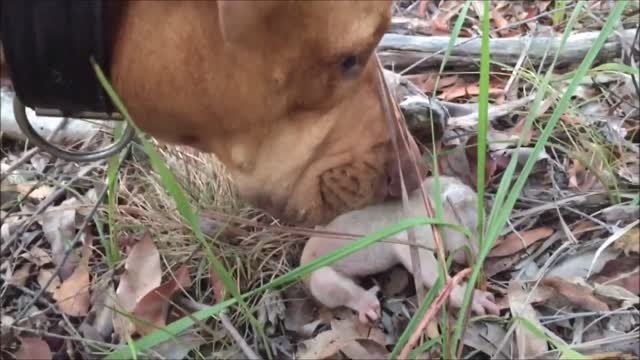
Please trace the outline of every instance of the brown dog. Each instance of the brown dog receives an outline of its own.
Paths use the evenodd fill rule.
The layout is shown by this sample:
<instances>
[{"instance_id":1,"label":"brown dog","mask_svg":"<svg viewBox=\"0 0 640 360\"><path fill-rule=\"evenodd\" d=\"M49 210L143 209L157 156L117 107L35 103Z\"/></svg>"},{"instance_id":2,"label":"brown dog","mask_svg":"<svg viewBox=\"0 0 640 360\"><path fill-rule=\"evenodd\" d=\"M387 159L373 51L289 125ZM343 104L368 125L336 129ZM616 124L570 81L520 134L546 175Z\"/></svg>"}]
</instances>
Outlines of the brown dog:
<instances>
[{"instance_id":1,"label":"brown dog","mask_svg":"<svg viewBox=\"0 0 640 360\"><path fill-rule=\"evenodd\" d=\"M110 25L113 30L111 79L140 128L159 139L173 143L190 145L202 151L214 153L228 168L242 195L254 204L282 219L310 225L325 223L342 213L381 201L390 194L398 194L397 163L379 97L373 51L390 23L390 1L153 1L110 2ZM410 163L408 151L401 151L400 157L409 191L419 186L421 180ZM410 151L419 156L417 146L411 141Z\"/></svg>"}]
</instances>

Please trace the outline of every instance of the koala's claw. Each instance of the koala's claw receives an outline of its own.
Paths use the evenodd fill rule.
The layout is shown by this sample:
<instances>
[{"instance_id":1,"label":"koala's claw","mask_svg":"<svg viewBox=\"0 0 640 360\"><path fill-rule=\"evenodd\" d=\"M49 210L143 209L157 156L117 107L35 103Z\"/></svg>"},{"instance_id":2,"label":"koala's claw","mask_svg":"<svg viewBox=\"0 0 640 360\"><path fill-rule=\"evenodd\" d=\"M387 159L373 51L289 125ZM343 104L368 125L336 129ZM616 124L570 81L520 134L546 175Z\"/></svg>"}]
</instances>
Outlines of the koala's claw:
<instances>
[{"instance_id":1,"label":"koala's claw","mask_svg":"<svg viewBox=\"0 0 640 360\"><path fill-rule=\"evenodd\" d=\"M495 299L493 294L485 291L479 290L474 290L473 309L480 315L490 314L493 315L499 315L500 310L496 304Z\"/></svg>"},{"instance_id":2,"label":"koala's claw","mask_svg":"<svg viewBox=\"0 0 640 360\"><path fill-rule=\"evenodd\" d=\"M357 311L360 322L364 324L369 324L377 322L381 316L380 311L380 303L376 295L379 290L379 286L375 286L360 295L362 296L357 299L354 299L351 308L356 311Z\"/></svg>"},{"instance_id":3,"label":"koala's claw","mask_svg":"<svg viewBox=\"0 0 640 360\"><path fill-rule=\"evenodd\" d=\"M488 314L495 315L499 315L500 310L496 304L493 294L488 292L476 289L474 292L471 307L472 311L478 315L484 315ZM450 294L450 300L453 306L460 308L462 304L464 296L465 288L464 286L457 286Z\"/></svg>"}]
</instances>

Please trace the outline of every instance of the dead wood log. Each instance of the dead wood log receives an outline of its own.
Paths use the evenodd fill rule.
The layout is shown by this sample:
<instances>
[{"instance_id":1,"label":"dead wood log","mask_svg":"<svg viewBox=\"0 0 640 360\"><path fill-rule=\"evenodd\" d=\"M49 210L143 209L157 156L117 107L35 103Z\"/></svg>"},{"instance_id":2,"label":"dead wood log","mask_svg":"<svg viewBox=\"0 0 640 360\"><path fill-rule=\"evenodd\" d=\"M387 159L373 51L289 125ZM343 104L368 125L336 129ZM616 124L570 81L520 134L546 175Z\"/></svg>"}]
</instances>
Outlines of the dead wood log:
<instances>
[{"instance_id":1,"label":"dead wood log","mask_svg":"<svg viewBox=\"0 0 640 360\"><path fill-rule=\"evenodd\" d=\"M65 127L59 130L51 141L56 144L70 144L85 140L90 138L100 131L105 131L110 132L115 126L115 122L98 120L86 121L79 119L70 118ZM18 126L13 111L13 100L16 94L7 87L2 87L0 91L0 132L2 135L15 140L24 141L27 139ZM32 109L27 108L26 113L30 121L32 126L40 136L47 138L60 126L64 119L60 117L37 117Z\"/></svg>"},{"instance_id":2,"label":"dead wood log","mask_svg":"<svg viewBox=\"0 0 640 360\"><path fill-rule=\"evenodd\" d=\"M378 53L384 66L399 71L427 57L416 69L439 68L449 41L449 37L443 36L415 36L387 33L383 38L378 47ZM530 41L528 36L508 38L498 38L490 40L491 60L497 62L512 66L516 64L521 54L527 46L527 42L531 41L527 52L528 60L536 66L540 64L543 58L548 65L560 47L561 35L551 37L544 36L532 38ZM580 33L569 36L564 48L558 58L558 66L580 63L584 57L593 45L600 32L596 31ZM457 46L453 48L447 63L449 67L464 68L479 68L481 49L481 38L460 38L457 42ZM624 42L629 47L633 42L637 28L621 30L619 34L614 34L609 37L598 56L598 60L609 60L621 55Z\"/></svg>"}]
</instances>

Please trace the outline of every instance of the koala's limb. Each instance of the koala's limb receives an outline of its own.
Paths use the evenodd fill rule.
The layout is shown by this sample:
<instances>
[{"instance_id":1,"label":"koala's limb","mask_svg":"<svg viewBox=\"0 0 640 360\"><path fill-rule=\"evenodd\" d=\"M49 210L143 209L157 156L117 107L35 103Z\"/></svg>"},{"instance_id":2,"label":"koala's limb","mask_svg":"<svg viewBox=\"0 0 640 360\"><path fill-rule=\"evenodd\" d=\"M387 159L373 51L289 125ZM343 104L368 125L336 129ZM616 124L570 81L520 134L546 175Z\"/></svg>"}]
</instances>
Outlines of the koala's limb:
<instances>
[{"instance_id":1,"label":"koala's limb","mask_svg":"<svg viewBox=\"0 0 640 360\"><path fill-rule=\"evenodd\" d=\"M371 321L377 321L380 316L380 304L376 294L378 287L373 287L372 289L366 290L358 285L350 278L341 274L330 267L323 267L313 272L308 281L311 294L321 303L330 308L345 306L354 310L358 313L359 319L364 323Z\"/></svg>"},{"instance_id":2,"label":"koala's limb","mask_svg":"<svg viewBox=\"0 0 640 360\"><path fill-rule=\"evenodd\" d=\"M361 320L378 318L372 314L379 312L379 304L372 290L366 290L356 284L353 279L386 270L399 263L412 272L411 251L408 245L389 242L379 242L315 272L305 282L316 299L328 307L346 306L357 311ZM399 221L406 216L426 216L420 190L411 194L408 210L409 214L405 214L402 203L398 201L375 205L341 215L324 228L328 231L367 234L377 231ZM477 225L476 194L472 189L453 177L440 177L445 222L461 225L472 233L476 232ZM314 259L332 252L346 244L349 240L318 236L310 239L304 249L301 264L305 264ZM432 251L421 248L419 252L421 267L421 273L426 287L432 287L438 276L437 261ZM446 227L441 232L445 239L445 248L450 252L465 246L469 248L473 254L477 254L477 245L458 232ZM475 313L498 312L490 293L476 291L472 307ZM416 240L422 245L432 249L434 244L431 226L416 227ZM461 306L464 289L460 287L453 290L450 297L452 304L457 307ZM433 179L429 178L423 182L423 188L432 195L435 188ZM465 252L456 252L454 259L458 262L466 262ZM408 241L406 232L393 237L388 240Z\"/></svg>"}]
</instances>

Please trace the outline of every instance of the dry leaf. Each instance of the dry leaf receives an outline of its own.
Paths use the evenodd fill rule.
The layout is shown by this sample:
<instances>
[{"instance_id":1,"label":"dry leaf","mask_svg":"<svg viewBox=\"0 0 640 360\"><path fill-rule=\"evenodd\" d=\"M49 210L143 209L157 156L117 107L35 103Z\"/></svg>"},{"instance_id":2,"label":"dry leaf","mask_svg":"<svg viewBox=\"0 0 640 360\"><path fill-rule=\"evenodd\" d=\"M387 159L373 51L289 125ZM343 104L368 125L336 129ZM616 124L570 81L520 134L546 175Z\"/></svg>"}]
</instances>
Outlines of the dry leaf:
<instances>
[{"instance_id":1,"label":"dry leaf","mask_svg":"<svg viewBox=\"0 0 640 360\"><path fill-rule=\"evenodd\" d=\"M59 288L53 290L53 297L61 311L70 316L87 316L90 305L90 288L89 260L92 254L90 236L86 236L83 248L83 255L80 262L70 277L63 281Z\"/></svg>"},{"instance_id":2,"label":"dry leaf","mask_svg":"<svg viewBox=\"0 0 640 360\"><path fill-rule=\"evenodd\" d=\"M46 167L50 162L52 156L49 154L44 152L40 152L35 154L34 155L30 160L30 162L33 166L36 171L43 174Z\"/></svg>"},{"instance_id":3,"label":"dry leaf","mask_svg":"<svg viewBox=\"0 0 640 360\"><path fill-rule=\"evenodd\" d=\"M515 265L519 263L523 254L517 253L510 256L503 257L499 257L487 258L484 265L484 272L486 276L491 277L504 271L511 270Z\"/></svg>"},{"instance_id":4,"label":"dry leaf","mask_svg":"<svg viewBox=\"0 0 640 360\"><path fill-rule=\"evenodd\" d=\"M225 300L226 296L226 289L221 279L218 275L214 267L211 265L209 273L209 281L212 288L215 303L219 303Z\"/></svg>"},{"instance_id":5,"label":"dry leaf","mask_svg":"<svg viewBox=\"0 0 640 360\"><path fill-rule=\"evenodd\" d=\"M626 255L632 252L637 254L640 253L640 227L634 227L628 231L623 235L615 242L614 241L613 247L618 250L623 250Z\"/></svg>"},{"instance_id":6,"label":"dry leaf","mask_svg":"<svg viewBox=\"0 0 640 360\"><path fill-rule=\"evenodd\" d=\"M447 101L466 96L467 95L466 86L467 85L460 85L452 86L443 91L438 97L439 98L443 100Z\"/></svg>"},{"instance_id":7,"label":"dry leaf","mask_svg":"<svg viewBox=\"0 0 640 360\"><path fill-rule=\"evenodd\" d=\"M134 245L129 254L125 263L125 271L121 277L120 282L116 291L116 307L119 311L114 312L113 324L115 332L119 334L121 339L125 338L132 333L134 329L133 325L127 316L119 313L121 312L128 313L132 312L138 302L147 294L154 289L160 286L162 273L159 252L150 234L146 231L142 239Z\"/></svg>"},{"instance_id":8,"label":"dry leaf","mask_svg":"<svg viewBox=\"0 0 640 360\"><path fill-rule=\"evenodd\" d=\"M407 75L403 77L415 85L426 94L431 94L435 90L441 90L448 87L454 85L458 80L458 75L444 76L440 77L439 82L438 79L437 74L426 73L426 74Z\"/></svg>"},{"instance_id":9,"label":"dry leaf","mask_svg":"<svg viewBox=\"0 0 640 360\"><path fill-rule=\"evenodd\" d=\"M575 238L579 240L583 238L587 234L593 231L601 228L601 226L588 219L584 219L579 222L571 229L571 233L573 234Z\"/></svg>"},{"instance_id":10,"label":"dry leaf","mask_svg":"<svg viewBox=\"0 0 640 360\"><path fill-rule=\"evenodd\" d=\"M602 185L595 174L597 173L604 177L604 165L600 157L594 153L590 156L588 167L579 160L574 158L571 166L568 171L569 179L569 185L578 190L583 192L602 188Z\"/></svg>"},{"instance_id":11,"label":"dry leaf","mask_svg":"<svg viewBox=\"0 0 640 360\"><path fill-rule=\"evenodd\" d=\"M623 205L619 204L607 208L602 211L602 213L606 222L615 224L626 223L630 223L634 221L640 217L640 207L637 205Z\"/></svg>"},{"instance_id":12,"label":"dry leaf","mask_svg":"<svg viewBox=\"0 0 640 360\"><path fill-rule=\"evenodd\" d=\"M583 286L571 283L559 277L545 277L540 284L553 288L575 306L591 311L601 311L599 312L609 311L608 305L594 296L592 290Z\"/></svg>"},{"instance_id":13,"label":"dry leaf","mask_svg":"<svg viewBox=\"0 0 640 360\"><path fill-rule=\"evenodd\" d=\"M52 262L50 255L46 251L41 248L37 247L33 247L29 252L22 255L22 257L34 264L40 267L44 265L48 264Z\"/></svg>"},{"instance_id":14,"label":"dry leaf","mask_svg":"<svg viewBox=\"0 0 640 360\"><path fill-rule=\"evenodd\" d=\"M32 191L32 190L37 184L37 182L29 182L16 185L16 189L19 193L32 199L39 200L43 200L52 193L53 189L46 185L41 185L36 188Z\"/></svg>"},{"instance_id":15,"label":"dry leaf","mask_svg":"<svg viewBox=\"0 0 640 360\"><path fill-rule=\"evenodd\" d=\"M633 185L640 185L640 161L638 158L637 153L630 152L623 154L617 163L617 173L623 178L629 182ZM638 129L631 131L637 133Z\"/></svg>"},{"instance_id":16,"label":"dry leaf","mask_svg":"<svg viewBox=\"0 0 640 360\"><path fill-rule=\"evenodd\" d=\"M429 0L419 0L418 9L417 7L416 15L421 18L425 18L425 17L427 13L427 1L431 1Z\"/></svg>"},{"instance_id":17,"label":"dry leaf","mask_svg":"<svg viewBox=\"0 0 640 360\"><path fill-rule=\"evenodd\" d=\"M533 138L534 134L532 127L530 127L526 133L524 133L527 117L522 117L508 132L513 135L520 137L518 138L523 138L523 146L528 146Z\"/></svg>"},{"instance_id":18,"label":"dry leaf","mask_svg":"<svg viewBox=\"0 0 640 360\"><path fill-rule=\"evenodd\" d=\"M297 359L323 359L336 356L339 352L343 352L351 358L347 353L358 357L353 357L354 359L361 358L380 358L379 354L387 350L384 348L385 340L384 332L377 328L372 328L361 323L357 319L351 312L351 316L345 316L344 319L334 319L330 322L333 329L319 333L315 338L304 341L299 348ZM359 357L364 354L370 354L366 357ZM385 354L382 358L386 358Z\"/></svg>"},{"instance_id":19,"label":"dry leaf","mask_svg":"<svg viewBox=\"0 0 640 360\"><path fill-rule=\"evenodd\" d=\"M91 302L92 306L88 316L84 318L80 328L82 334L86 338L102 342L110 338L113 331L113 315L115 299L115 289L113 284L113 280L109 277L100 277L92 286L92 293Z\"/></svg>"},{"instance_id":20,"label":"dry leaf","mask_svg":"<svg viewBox=\"0 0 640 360\"><path fill-rule=\"evenodd\" d=\"M281 322L284 319L286 310L284 302L282 300L281 293L278 291L267 290L257 307L257 319L263 326L267 335L273 335Z\"/></svg>"},{"instance_id":21,"label":"dry leaf","mask_svg":"<svg viewBox=\"0 0 640 360\"><path fill-rule=\"evenodd\" d=\"M136 332L144 336L161 327L165 326L171 298L178 290L188 288L191 283L188 267L184 265L175 272L175 277L149 292L137 303L133 311L133 317L139 321L135 321Z\"/></svg>"},{"instance_id":22,"label":"dry leaf","mask_svg":"<svg viewBox=\"0 0 640 360\"><path fill-rule=\"evenodd\" d=\"M409 273L402 267L396 266L384 274L384 278L380 281L381 291L385 297L391 297L396 295L402 292L406 288L409 283Z\"/></svg>"},{"instance_id":23,"label":"dry leaf","mask_svg":"<svg viewBox=\"0 0 640 360\"><path fill-rule=\"evenodd\" d=\"M29 360L52 359L52 354L50 349L48 345L44 340L36 338L30 337L19 337L21 344L20 348L15 355L17 360Z\"/></svg>"},{"instance_id":24,"label":"dry leaf","mask_svg":"<svg viewBox=\"0 0 640 360\"><path fill-rule=\"evenodd\" d=\"M445 17L441 16L435 16L432 20L431 24L432 26L433 35L448 35L450 31L449 27L449 23L447 19Z\"/></svg>"},{"instance_id":25,"label":"dry leaf","mask_svg":"<svg viewBox=\"0 0 640 360\"><path fill-rule=\"evenodd\" d=\"M355 340L352 338L346 338L337 332L332 330L322 332L315 337L311 339L304 341L299 348L297 356L298 359L324 359L336 355L344 345L350 341Z\"/></svg>"},{"instance_id":26,"label":"dry leaf","mask_svg":"<svg viewBox=\"0 0 640 360\"><path fill-rule=\"evenodd\" d=\"M578 126L582 124L583 122L581 118L577 116L568 114L562 114L560 118L564 124L565 123L568 126Z\"/></svg>"},{"instance_id":27,"label":"dry leaf","mask_svg":"<svg viewBox=\"0 0 640 360\"><path fill-rule=\"evenodd\" d=\"M457 178L467 185L475 189L477 188L477 136L468 137L467 141L451 149L443 149L438 157L438 163L441 175L452 176ZM504 169L512 156L508 154L503 154L493 153L486 156L485 169L485 184L490 184L498 170Z\"/></svg>"},{"instance_id":28,"label":"dry leaf","mask_svg":"<svg viewBox=\"0 0 640 360\"><path fill-rule=\"evenodd\" d=\"M512 316L523 318L534 324L538 328L542 327L539 321L535 310L527 300L529 294L523 290L522 285L519 281L514 280L509 284L508 295ZM548 351L548 346L546 340L538 337L533 334L522 324L518 322L515 329L518 358L523 359L533 358L538 355Z\"/></svg>"},{"instance_id":29,"label":"dry leaf","mask_svg":"<svg viewBox=\"0 0 640 360\"><path fill-rule=\"evenodd\" d=\"M60 273L60 277L64 280L68 278L76 267L79 261L78 257L72 252L63 265L62 262L68 249L69 243L76 235L76 207L79 203L75 197L64 201L58 206L52 208L42 214L41 224L45 237L51 246L51 254L53 261L56 266L61 266Z\"/></svg>"},{"instance_id":30,"label":"dry leaf","mask_svg":"<svg viewBox=\"0 0 640 360\"><path fill-rule=\"evenodd\" d=\"M286 330L298 333L304 337L310 337L321 321L316 321L315 316L316 315L314 310L316 306L315 302L301 284L299 283L289 287L284 290L285 303L284 326Z\"/></svg>"},{"instance_id":31,"label":"dry leaf","mask_svg":"<svg viewBox=\"0 0 640 360\"><path fill-rule=\"evenodd\" d=\"M33 265L32 263L25 263L18 267L8 280L9 284L20 287L24 287L29 276L30 276Z\"/></svg>"},{"instance_id":32,"label":"dry leaf","mask_svg":"<svg viewBox=\"0 0 640 360\"><path fill-rule=\"evenodd\" d=\"M596 272L600 271L606 263L608 261L618 257L618 251L614 251L607 248L596 257L597 249L591 249L587 251L567 257L548 271L545 276L553 277L554 276L566 278L586 278L589 274L591 267L591 271Z\"/></svg>"},{"instance_id":33,"label":"dry leaf","mask_svg":"<svg viewBox=\"0 0 640 360\"><path fill-rule=\"evenodd\" d=\"M501 11L497 11L497 9L493 9L495 10L491 11L491 15L492 21L493 19L495 23L497 28L501 28L505 27L509 25L509 23L500 12Z\"/></svg>"},{"instance_id":34,"label":"dry leaf","mask_svg":"<svg viewBox=\"0 0 640 360\"><path fill-rule=\"evenodd\" d=\"M185 359L189 351L190 351L208 342L200 336L196 330L193 330L182 334L173 339L167 340L151 348L152 353L161 355L164 359Z\"/></svg>"},{"instance_id":35,"label":"dry leaf","mask_svg":"<svg viewBox=\"0 0 640 360\"><path fill-rule=\"evenodd\" d=\"M625 256L627 257L618 258L610 260L605 264L601 271L590 278L591 281L597 284L605 284L621 286L636 295L640 295L640 256Z\"/></svg>"},{"instance_id":36,"label":"dry leaf","mask_svg":"<svg viewBox=\"0 0 640 360\"><path fill-rule=\"evenodd\" d=\"M343 316L339 319L335 318L331 321L332 330L333 329L347 336L354 336L360 339L369 339L377 342L381 344L385 343L384 338L385 340L384 333L378 328L369 326L360 322L357 317L352 311L348 311L349 316Z\"/></svg>"},{"instance_id":37,"label":"dry leaf","mask_svg":"<svg viewBox=\"0 0 640 360\"><path fill-rule=\"evenodd\" d=\"M368 339L357 339L350 342L341 348L341 352L342 352L350 359L384 359L388 358L389 353L383 345L375 341Z\"/></svg>"},{"instance_id":38,"label":"dry leaf","mask_svg":"<svg viewBox=\"0 0 640 360\"><path fill-rule=\"evenodd\" d=\"M615 285L596 285L594 289L594 293L600 297L610 300L618 302L621 304L621 308L628 308L640 305L640 296L637 295L622 287Z\"/></svg>"},{"instance_id":39,"label":"dry leaf","mask_svg":"<svg viewBox=\"0 0 640 360\"><path fill-rule=\"evenodd\" d=\"M42 289L49 281L54 275L55 277L51 282L49 286L44 290L52 294L60 285L60 278L56 275L54 270L46 269L40 269L38 274L37 281Z\"/></svg>"},{"instance_id":40,"label":"dry leaf","mask_svg":"<svg viewBox=\"0 0 640 360\"><path fill-rule=\"evenodd\" d=\"M503 347L498 353L498 346L507 336L511 337L511 335L506 332L504 328L496 323L485 321L471 321L467 326L465 330L465 335L462 339L465 345L483 352L495 358L502 359L509 359L509 347ZM433 359L441 358L439 356Z\"/></svg>"},{"instance_id":41,"label":"dry leaf","mask_svg":"<svg viewBox=\"0 0 640 360\"><path fill-rule=\"evenodd\" d=\"M592 360L637 360L638 358L637 354L617 352L607 352L605 353L593 354L588 357Z\"/></svg>"},{"instance_id":42,"label":"dry leaf","mask_svg":"<svg viewBox=\"0 0 640 360\"><path fill-rule=\"evenodd\" d=\"M459 1L446 1L440 3L437 13L433 16L432 23L433 34L449 35L450 32L449 25L451 18L458 14L463 6L463 2Z\"/></svg>"},{"instance_id":43,"label":"dry leaf","mask_svg":"<svg viewBox=\"0 0 640 360\"><path fill-rule=\"evenodd\" d=\"M527 298L529 303L533 305L548 302L552 297L556 296L556 291L552 288L546 286L540 285L532 289ZM503 296L500 300L495 303L501 311L502 310L510 307L510 300L508 296Z\"/></svg>"},{"instance_id":44,"label":"dry leaf","mask_svg":"<svg viewBox=\"0 0 640 360\"><path fill-rule=\"evenodd\" d=\"M519 234L514 232L507 235L496 244L488 256L491 257L499 257L511 255L529 247L536 242L547 238L552 235L554 230L549 227L542 227L521 232Z\"/></svg>"}]
</instances>

